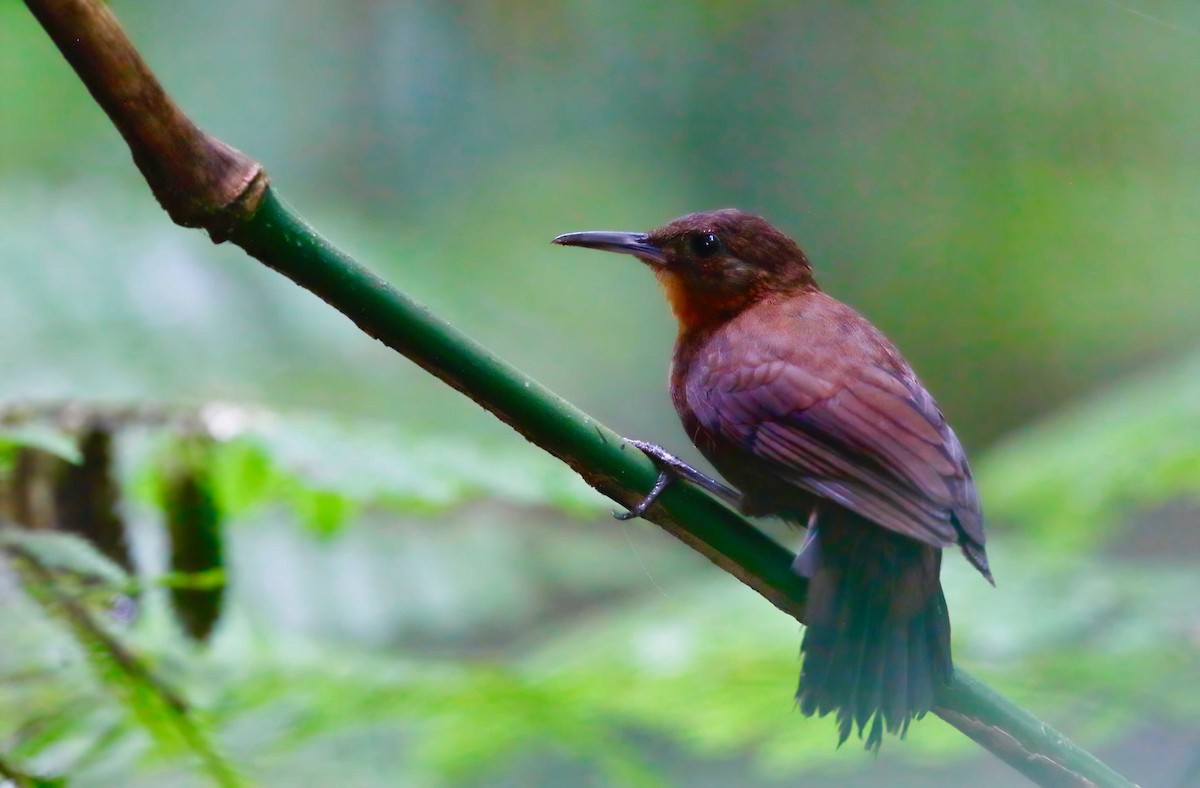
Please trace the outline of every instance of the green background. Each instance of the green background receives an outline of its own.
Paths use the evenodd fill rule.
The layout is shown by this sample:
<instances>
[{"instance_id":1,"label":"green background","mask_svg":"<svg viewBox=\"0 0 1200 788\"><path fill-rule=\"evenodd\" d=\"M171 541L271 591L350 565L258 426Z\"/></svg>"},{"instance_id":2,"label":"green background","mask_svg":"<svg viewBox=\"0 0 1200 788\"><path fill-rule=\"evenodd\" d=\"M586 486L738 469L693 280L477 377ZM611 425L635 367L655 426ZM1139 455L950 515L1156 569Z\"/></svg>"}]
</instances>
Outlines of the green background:
<instances>
[{"instance_id":1,"label":"green background","mask_svg":"<svg viewBox=\"0 0 1200 788\"><path fill-rule=\"evenodd\" d=\"M662 443L695 460L664 392L674 327L652 277L630 260L551 247L555 234L582 229L647 229L687 211L734 205L760 213L800 240L825 289L864 312L903 349L965 442L980 479L999 589L989 589L953 555L946 569L957 660L1146 785L1200 778L1200 589L1196 494L1200 487L1200 222L1200 10L1182 2L1008 0L984 4L705 2L677 6L598 0L443 3L119 0L111 5L170 92L198 124L264 163L278 189L327 235L406 292L618 431ZM230 510L231 609L207 652L184 648L152 608L140 625L146 648L178 651L181 680L215 707L215 734L235 763L262 784L554 783L560 780L794 784L800 774L839 784L1020 784L1017 777L939 721L924 722L875 760L834 744L833 724L803 720L791 707L799 634L785 617L648 525L609 522L603 505L488 414L361 334L328 307L232 249L170 225L141 181L121 140L21 3L0 0L0 390L3 400L234 401L275 408L295 425L264 440L269 461L336 502ZM50 750L33 760L98 783L196 779L116 722L119 741L82 765ZM144 481L147 449L128 447L129 505L145 567L161 566L161 544ZM50 638L11 588L0 600L29 643ZM0 641L0 664L11 676L31 653ZM20 740L4 731L21 713L0 714L0 753Z\"/></svg>"}]
</instances>

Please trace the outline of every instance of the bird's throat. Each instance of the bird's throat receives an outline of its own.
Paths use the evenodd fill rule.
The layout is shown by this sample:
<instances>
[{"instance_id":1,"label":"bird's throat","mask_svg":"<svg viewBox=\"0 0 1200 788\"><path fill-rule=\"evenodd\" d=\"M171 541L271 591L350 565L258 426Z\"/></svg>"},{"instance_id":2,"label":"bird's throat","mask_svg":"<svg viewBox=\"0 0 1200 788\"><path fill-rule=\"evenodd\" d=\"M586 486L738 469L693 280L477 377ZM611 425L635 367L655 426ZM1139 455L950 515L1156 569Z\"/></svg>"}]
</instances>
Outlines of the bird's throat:
<instances>
[{"instance_id":1,"label":"bird's throat","mask_svg":"<svg viewBox=\"0 0 1200 788\"><path fill-rule=\"evenodd\" d=\"M717 326L734 317L757 299L759 294L752 292L713 291L700 289L673 272L658 268L655 273L679 325L680 333L686 334Z\"/></svg>"}]
</instances>

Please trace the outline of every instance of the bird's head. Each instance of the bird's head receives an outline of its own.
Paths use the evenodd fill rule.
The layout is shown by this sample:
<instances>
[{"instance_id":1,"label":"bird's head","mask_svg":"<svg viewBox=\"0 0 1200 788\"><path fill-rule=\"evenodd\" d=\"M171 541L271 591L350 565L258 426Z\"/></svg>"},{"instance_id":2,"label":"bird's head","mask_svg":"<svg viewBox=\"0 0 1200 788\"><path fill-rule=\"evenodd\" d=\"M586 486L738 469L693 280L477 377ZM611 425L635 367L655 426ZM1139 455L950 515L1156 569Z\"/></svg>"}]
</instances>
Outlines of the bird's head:
<instances>
[{"instance_id":1,"label":"bird's head","mask_svg":"<svg viewBox=\"0 0 1200 788\"><path fill-rule=\"evenodd\" d=\"M723 321L773 293L789 293L816 288L810 264L796 243L760 217L733 208L685 215L646 233L599 231L569 233L553 239L556 244L591 248L633 255L655 271L683 331Z\"/></svg>"}]
</instances>

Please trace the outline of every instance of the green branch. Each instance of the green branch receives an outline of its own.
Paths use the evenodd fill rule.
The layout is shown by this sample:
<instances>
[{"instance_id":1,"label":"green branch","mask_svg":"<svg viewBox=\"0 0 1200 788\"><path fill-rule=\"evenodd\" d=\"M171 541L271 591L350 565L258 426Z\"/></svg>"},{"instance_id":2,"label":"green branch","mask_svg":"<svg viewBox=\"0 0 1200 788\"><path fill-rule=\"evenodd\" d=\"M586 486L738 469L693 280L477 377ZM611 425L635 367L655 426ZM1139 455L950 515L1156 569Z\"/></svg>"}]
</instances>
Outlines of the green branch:
<instances>
[{"instance_id":1,"label":"green branch","mask_svg":"<svg viewBox=\"0 0 1200 788\"><path fill-rule=\"evenodd\" d=\"M216 241L228 240L329 303L369 334L474 400L535 444L566 462L598 491L625 505L638 500L656 479L656 469L640 452L624 445L621 437L512 367L377 277L317 234L268 187L261 167L248 157L198 130L172 103L101 0L25 0L27 4L130 145L135 160L168 213L180 224L205 227ZM1068 739L960 670L939 695L935 713L1036 782L1046 786L1128 786L1129 782ZM793 555L718 501L689 485L673 485L646 516L802 623L806 584L790 570Z\"/></svg>"}]
</instances>

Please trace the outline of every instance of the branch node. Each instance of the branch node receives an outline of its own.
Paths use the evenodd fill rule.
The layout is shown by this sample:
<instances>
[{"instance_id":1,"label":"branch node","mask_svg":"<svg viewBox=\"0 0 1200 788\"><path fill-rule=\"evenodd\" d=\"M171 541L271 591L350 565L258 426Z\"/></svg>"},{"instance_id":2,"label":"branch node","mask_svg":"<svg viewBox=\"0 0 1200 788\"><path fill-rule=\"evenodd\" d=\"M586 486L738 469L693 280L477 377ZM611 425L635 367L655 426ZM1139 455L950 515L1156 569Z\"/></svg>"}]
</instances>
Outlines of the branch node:
<instances>
[{"instance_id":1,"label":"branch node","mask_svg":"<svg viewBox=\"0 0 1200 788\"><path fill-rule=\"evenodd\" d=\"M135 163L147 181L155 197L177 225L206 229L216 244L227 239L256 213L265 193L268 179L261 165L251 157L200 130L171 99L132 44L107 6L96 0L27 0L27 5L128 144Z\"/></svg>"}]
</instances>

